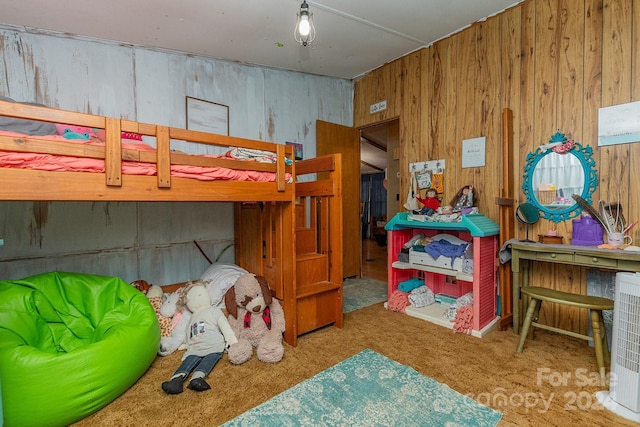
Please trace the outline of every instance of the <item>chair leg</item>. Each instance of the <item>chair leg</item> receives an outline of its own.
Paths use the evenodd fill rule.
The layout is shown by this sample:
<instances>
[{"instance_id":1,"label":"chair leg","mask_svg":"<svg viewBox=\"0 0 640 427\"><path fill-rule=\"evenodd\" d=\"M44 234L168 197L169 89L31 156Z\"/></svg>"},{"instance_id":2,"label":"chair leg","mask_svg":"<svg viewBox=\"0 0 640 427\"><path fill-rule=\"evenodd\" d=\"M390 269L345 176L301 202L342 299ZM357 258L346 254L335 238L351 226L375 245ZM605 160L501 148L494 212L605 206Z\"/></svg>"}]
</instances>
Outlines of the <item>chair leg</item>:
<instances>
[{"instance_id":1,"label":"chair leg","mask_svg":"<svg viewBox=\"0 0 640 427\"><path fill-rule=\"evenodd\" d=\"M524 345L525 341L527 338L533 317L534 317L534 313L540 303L538 299L531 298L523 324L521 329L519 342L518 344L517 351L518 353L522 352Z\"/></svg>"},{"instance_id":2,"label":"chair leg","mask_svg":"<svg viewBox=\"0 0 640 427\"><path fill-rule=\"evenodd\" d=\"M538 321L543 302L542 300L536 300L537 304L536 304L532 319L532 323ZM529 329L528 339L532 340L535 339L535 327L533 327Z\"/></svg>"},{"instance_id":3,"label":"chair leg","mask_svg":"<svg viewBox=\"0 0 640 427\"><path fill-rule=\"evenodd\" d=\"M605 365L610 367L611 361L611 359L610 350L605 327L604 322L601 322L602 339L603 345L603 349L604 361Z\"/></svg>"},{"instance_id":4,"label":"chair leg","mask_svg":"<svg viewBox=\"0 0 640 427\"><path fill-rule=\"evenodd\" d=\"M602 311L591 309L590 312L593 334L593 340L595 349L597 366L601 377L603 380L605 377L605 360L608 355L608 342L603 342L606 337L606 332L604 328L604 324L602 318ZM607 355L605 357L605 347Z\"/></svg>"},{"instance_id":5,"label":"chair leg","mask_svg":"<svg viewBox=\"0 0 640 427\"><path fill-rule=\"evenodd\" d=\"M528 311L529 298L526 294L521 294L521 304L520 319L520 323L519 327L521 328L525 318Z\"/></svg>"}]
</instances>

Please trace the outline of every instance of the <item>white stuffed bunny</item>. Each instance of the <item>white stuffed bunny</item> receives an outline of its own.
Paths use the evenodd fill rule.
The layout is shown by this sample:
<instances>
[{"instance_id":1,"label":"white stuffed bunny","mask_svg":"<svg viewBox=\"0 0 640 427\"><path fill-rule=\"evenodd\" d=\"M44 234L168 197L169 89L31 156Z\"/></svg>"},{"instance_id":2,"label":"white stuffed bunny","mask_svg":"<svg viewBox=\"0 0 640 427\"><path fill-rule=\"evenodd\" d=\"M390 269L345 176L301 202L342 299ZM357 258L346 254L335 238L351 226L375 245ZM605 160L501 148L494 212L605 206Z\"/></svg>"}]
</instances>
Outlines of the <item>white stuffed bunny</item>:
<instances>
[{"instance_id":1,"label":"white stuffed bunny","mask_svg":"<svg viewBox=\"0 0 640 427\"><path fill-rule=\"evenodd\" d=\"M160 308L160 314L166 317L172 317L172 328L171 335L167 337L161 337L160 346L158 353L161 356L167 356L178 350L182 350L186 348L186 327L189 323L191 313L184 303L178 304L182 296L187 294L184 291L186 286L170 294L163 294L164 301Z\"/></svg>"}]
</instances>

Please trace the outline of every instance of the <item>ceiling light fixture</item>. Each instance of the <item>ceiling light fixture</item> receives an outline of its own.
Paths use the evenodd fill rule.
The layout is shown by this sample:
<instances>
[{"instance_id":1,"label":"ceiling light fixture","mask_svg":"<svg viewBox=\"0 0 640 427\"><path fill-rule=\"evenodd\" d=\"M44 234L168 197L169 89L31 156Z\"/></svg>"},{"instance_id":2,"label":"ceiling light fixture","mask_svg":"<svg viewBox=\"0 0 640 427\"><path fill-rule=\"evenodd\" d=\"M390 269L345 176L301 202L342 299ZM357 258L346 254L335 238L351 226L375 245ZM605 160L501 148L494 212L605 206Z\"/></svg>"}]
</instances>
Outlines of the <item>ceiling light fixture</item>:
<instances>
[{"instance_id":1,"label":"ceiling light fixture","mask_svg":"<svg viewBox=\"0 0 640 427\"><path fill-rule=\"evenodd\" d=\"M309 12L309 7L306 0L304 0L297 15L297 20L294 32L294 37L297 42L303 46L309 45L315 38L315 29L312 18L313 14Z\"/></svg>"}]
</instances>

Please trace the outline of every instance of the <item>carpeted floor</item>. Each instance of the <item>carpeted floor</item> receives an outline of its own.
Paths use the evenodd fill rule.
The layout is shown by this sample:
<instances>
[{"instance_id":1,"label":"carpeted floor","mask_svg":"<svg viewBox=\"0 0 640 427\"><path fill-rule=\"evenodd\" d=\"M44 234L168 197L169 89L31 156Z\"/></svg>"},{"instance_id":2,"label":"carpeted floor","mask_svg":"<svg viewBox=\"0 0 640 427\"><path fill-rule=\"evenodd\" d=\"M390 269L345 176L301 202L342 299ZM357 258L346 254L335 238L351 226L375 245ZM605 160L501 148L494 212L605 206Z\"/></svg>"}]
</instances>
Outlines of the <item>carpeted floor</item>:
<instances>
[{"instance_id":1,"label":"carpeted floor","mask_svg":"<svg viewBox=\"0 0 640 427\"><path fill-rule=\"evenodd\" d=\"M343 281L343 313L348 313L387 300L387 283L385 282L368 278L350 278Z\"/></svg>"},{"instance_id":2,"label":"carpeted floor","mask_svg":"<svg viewBox=\"0 0 640 427\"><path fill-rule=\"evenodd\" d=\"M463 425L469 427L495 427L502 416L499 412L480 404L442 384L369 349L365 350L341 362L302 382L223 425L223 427L246 427L259 425L270 426L282 425L295 426L302 425L330 427L335 426L428 426Z\"/></svg>"},{"instance_id":3,"label":"carpeted floor","mask_svg":"<svg viewBox=\"0 0 640 427\"><path fill-rule=\"evenodd\" d=\"M180 351L166 357L158 357L144 375L126 392L106 407L76 424L82 426L215 426L220 425L257 406L301 382L368 348L443 384L504 414L499 426L638 426L610 412L597 403L594 393L609 387L597 379L594 351L585 341L542 330L536 333L536 339L527 343L522 353L516 353L517 337L511 330L490 332L483 338L454 333L449 329L409 316L385 310L382 302L345 314L343 330L331 326L300 336L296 348L286 345L283 361L275 364L265 364L254 358L241 366L231 365L225 355L207 378L213 389L200 393L188 390L178 395L166 395L161 388L161 383L169 378L179 365L182 355Z\"/></svg>"}]
</instances>

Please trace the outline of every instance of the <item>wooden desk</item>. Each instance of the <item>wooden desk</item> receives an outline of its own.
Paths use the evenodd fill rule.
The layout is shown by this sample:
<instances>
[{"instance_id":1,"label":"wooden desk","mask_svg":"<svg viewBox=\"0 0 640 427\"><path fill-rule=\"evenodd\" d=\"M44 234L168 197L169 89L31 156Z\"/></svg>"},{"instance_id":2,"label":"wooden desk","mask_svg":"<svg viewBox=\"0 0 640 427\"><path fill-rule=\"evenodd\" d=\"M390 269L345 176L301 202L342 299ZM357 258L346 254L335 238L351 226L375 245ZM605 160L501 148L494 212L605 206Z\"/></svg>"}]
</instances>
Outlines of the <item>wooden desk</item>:
<instances>
[{"instance_id":1,"label":"wooden desk","mask_svg":"<svg viewBox=\"0 0 640 427\"><path fill-rule=\"evenodd\" d=\"M520 286L528 286L529 276L529 265L531 261L567 264L593 268L619 271L640 272L640 252L608 249L601 249L591 246L583 246L560 244L550 244L519 242L512 242L511 247L511 259L513 298L513 327L514 333L519 334L519 314ZM520 283L520 271L522 267L522 283ZM523 304L523 311L527 305Z\"/></svg>"}]
</instances>

